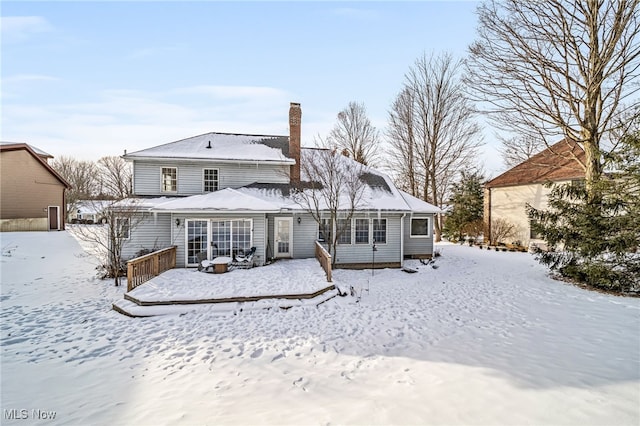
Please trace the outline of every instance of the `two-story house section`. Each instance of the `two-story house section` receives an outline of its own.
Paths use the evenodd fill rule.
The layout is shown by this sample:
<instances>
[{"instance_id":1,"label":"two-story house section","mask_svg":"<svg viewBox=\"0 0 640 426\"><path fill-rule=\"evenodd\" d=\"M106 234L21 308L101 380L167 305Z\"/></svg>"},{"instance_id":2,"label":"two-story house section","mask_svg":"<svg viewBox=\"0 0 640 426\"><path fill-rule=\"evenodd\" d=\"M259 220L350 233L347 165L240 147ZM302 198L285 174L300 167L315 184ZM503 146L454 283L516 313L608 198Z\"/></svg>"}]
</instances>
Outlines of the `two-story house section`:
<instances>
[{"instance_id":1,"label":"two-story house section","mask_svg":"<svg viewBox=\"0 0 640 426\"><path fill-rule=\"evenodd\" d=\"M208 258L230 255L235 252L256 248L255 259L258 265L275 258L308 258L314 256L316 240L323 238L319 225L307 211L292 199L291 190L305 180L300 171L300 161L305 161L307 149L301 147L301 111L299 103L291 103L289 113L290 134L286 136L209 133L126 154L122 157L133 163L133 196L139 199L143 220L132 227L129 238L124 247L123 256L129 258L142 249L157 249L172 245L177 245L177 265L183 267L196 266L198 253L206 253ZM343 267L371 267L372 243L376 242L376 266L400 267L406 257L430 257L433 253L433 215L440 212L438 208L398 190L387 175L368 167L362 177L367 187L366 198L351 220L349 231L342 237L337 251L336 264ZM343 157L348 166L353 160Z\"/></svg>"}]
</instances>

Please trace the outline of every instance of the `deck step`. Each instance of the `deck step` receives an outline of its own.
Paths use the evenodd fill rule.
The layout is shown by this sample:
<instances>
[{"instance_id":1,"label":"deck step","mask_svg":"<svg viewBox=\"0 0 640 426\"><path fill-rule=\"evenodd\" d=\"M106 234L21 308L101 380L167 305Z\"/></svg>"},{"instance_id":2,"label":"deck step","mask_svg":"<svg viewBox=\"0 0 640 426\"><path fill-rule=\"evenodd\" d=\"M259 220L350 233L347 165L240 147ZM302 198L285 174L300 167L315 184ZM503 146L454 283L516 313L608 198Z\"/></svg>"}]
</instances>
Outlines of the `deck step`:
<instances>
[{"instance_id":1,"label":"deck step","mask_svg":"<svg viewBox=\"0 0 640 426\"><path fill-rule=\"evenodd\" d=\"M289 298L283 299L276 296L272 298L264 298L257 301L239 302L184 304L140 305L132 301L125 299L119 300L113 303L113 309L121 314L132 317L146 317L164 315L179 315L198 310L205 309L222 314L247 310L279 308L282 309L288 309L299 306L318 306L337 296L339 292L335 289L324 292L312 298L307 298L295 299Z\"/></svg>"}]
</instances>

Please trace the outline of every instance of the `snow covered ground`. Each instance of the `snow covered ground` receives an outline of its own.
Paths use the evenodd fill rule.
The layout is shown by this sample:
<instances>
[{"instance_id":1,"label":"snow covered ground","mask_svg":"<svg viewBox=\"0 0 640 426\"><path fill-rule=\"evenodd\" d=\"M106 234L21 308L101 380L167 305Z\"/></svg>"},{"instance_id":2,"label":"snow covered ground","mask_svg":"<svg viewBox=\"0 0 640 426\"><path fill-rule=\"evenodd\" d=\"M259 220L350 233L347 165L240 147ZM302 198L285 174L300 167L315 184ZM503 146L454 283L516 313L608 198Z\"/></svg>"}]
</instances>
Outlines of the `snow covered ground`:
<instances>
[{"instance_id":1,"label":"snow covered ground","mask_svg":"<svg viewBox=\"0 0 640 426\"><path fill-rule=\"evenodd\" d=\"M125 289L95 278L95 262L68 233L1 233L1 394L2 424L146 425L237 424L503 424L640 425L640 299L622 298L582 290L547 278L546 271L527 254L495 252L444 244L438 270L412 262L419 272L410 275L399 270L334 271L335 281L354 287L362 297L335 298L320 306L222 312L204 306L182 315L130 319L111 310L111 302L121 298ZM52 422L37 419L55 415Z\"/></svg>"}]
</instances>

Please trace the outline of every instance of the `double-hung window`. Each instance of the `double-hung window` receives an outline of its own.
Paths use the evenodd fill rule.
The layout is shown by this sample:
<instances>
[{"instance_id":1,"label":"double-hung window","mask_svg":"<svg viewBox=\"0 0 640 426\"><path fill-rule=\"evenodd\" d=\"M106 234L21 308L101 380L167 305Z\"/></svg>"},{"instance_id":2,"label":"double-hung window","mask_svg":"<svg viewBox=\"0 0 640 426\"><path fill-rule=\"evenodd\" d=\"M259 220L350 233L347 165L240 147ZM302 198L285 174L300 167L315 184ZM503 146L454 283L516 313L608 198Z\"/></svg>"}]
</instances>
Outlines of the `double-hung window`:
<instances>
[{"instance_id":1,"label":"double-hung window","mask_svg":"<svg viewBox=\"0 0 640 426\"><path fill-rule=\"evenodd\" d=\"M331 223L330 219L322 219L319 225L318 240L327 244L332 244L332 236Z\"/></svg>"},{"instance_id":2,"label":"double-hung window","mask_svg":"<svg viewBox=\"0 0 640 426\"><path fill-rule=\"evenodd\" d=\"M374 243L381 244L386 244L387 236L387 219L373 219L373 235Z\"/></svg>"},{"instance_id":3,"label":"double-hung window","mask_svg":"<svg viewBox=\"0 0 640 426\"><path fill-rule=\"evenodd\" d=\"M177 168L173 167L163 167L161 171L161 192L177 192Z\"/></svg>"},{"instance_id":4,"label":"double-hung window","mask_svg":"<svg viewBox=\"0 0 640 426\"><path fill-rule=\"evenodd\" d=\"M411 218L411 232L410 236L416 238L422 238L430 236L429 228L430 230L430 222L429 218Z\"/></svg>"},{"instance_id":5,"label":"double-hung window","mask_svg":"<svg viewBox=\"0 0 640 426\"><path fill-rule=\"evenodd\" d=\"M336 225L337 233L339 233L338 244L351 244L351 220L347 219L337 219Z\"/></svg>"},{"instance_id":6,"label":"double-hung window","mask_svg":"<svg viewBox=\"0 0 640 426\"><path fill-rule=\"evenodd\" d=\"M213 192L219 190L219 174L218 169L203 169L203 192L207 193L208 192Z\"/></svg>"},{"instance_id":7,"label":"double-hung window","mask_svg":"<svg viewBox=\"0 0 640 426\"><path fill-rule=\"evenodd\" d=\"M369 244L369 219L355 219L355 244Z\"/></svg>"},{"instance_id":8,"label":"double-hung window","mask_svg":"<svg viewBox=\"0 0 640 426\"><path fill-rule=\"evenodd\" d=\"M128 240L130 237L130 219L127 217L122 218L118 217L115 221L116 230L116 234L119 239Z\"/></svg>"}]
</instances>

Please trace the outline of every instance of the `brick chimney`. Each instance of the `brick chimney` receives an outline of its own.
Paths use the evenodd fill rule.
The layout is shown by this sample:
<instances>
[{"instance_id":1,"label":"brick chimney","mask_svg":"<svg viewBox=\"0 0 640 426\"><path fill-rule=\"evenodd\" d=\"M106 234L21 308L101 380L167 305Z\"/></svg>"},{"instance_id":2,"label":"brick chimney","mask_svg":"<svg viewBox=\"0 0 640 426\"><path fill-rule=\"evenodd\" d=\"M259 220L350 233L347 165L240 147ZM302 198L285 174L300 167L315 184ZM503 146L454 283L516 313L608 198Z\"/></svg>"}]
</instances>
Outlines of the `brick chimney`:
<instances>
[{"instance_id":1,"label":"brick chimney","mask_svg":"<svg viewBox=\"0 0 640 426\"><path fill-rule=\"evenodd\" d=\"M301 111L300 104L291 102L289 112L289 125L290 129L289 144L289 156L295 160L297 164L290 166L290 181L292 184L296 184L300 182L300 161L301 139Z\"/></svg>"}]
</instances>

